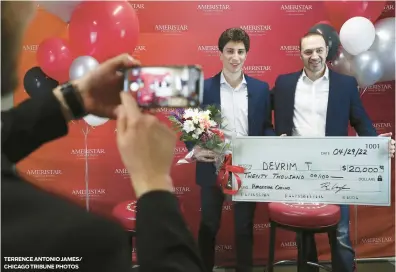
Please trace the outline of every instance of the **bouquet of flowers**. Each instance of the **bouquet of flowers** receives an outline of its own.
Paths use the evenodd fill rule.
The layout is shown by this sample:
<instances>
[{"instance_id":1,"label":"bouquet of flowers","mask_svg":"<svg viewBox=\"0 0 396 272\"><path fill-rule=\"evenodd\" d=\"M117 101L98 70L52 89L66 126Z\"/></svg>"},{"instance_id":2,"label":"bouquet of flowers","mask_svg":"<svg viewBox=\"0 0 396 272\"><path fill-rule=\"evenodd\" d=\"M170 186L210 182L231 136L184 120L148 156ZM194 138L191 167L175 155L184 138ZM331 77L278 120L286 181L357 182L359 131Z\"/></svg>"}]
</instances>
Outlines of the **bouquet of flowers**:
<instances>
[{"instance_id":1,"label":"bouquet of flowers","mask_svg":"<svg viewBox=\"0 0 396 272\"><path fill-rule=\"evenodd\" d=\"M175 130L181 133L180 140L187 143L185 144L194 148L186 155L184 159L178 161L177 164L189 163L194 160L194 154L198 148L201 148L213 151L217 154L215 161L216 173L217 174L224 161L225 153L229 148L229 143L226 142L223 132L220 129L222 118L220 110L215 106L209 106L204 109L191 108L187 109L177 109L169 115L169 119L173 125Z\"/></svg>"}]
</instances>

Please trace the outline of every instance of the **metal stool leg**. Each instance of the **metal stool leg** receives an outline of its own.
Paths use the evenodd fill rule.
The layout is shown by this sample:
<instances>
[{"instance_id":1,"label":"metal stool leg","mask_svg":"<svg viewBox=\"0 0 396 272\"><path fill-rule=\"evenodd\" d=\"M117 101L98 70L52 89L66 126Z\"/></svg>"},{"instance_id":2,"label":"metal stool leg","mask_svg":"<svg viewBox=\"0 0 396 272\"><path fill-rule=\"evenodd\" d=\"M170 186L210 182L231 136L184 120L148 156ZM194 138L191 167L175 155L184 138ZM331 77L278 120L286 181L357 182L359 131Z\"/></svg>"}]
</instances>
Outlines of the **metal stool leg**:
<instances>
[{"instance_id":1,"label":"metal stool leg","mask_svg":"<svg viewBox=\"0 0 396 272\"><path fill-rule=\"evenodd\" d=\"M307 272L310 267L307 262L308 262L307 257L307 243L306 245L307 240L306 238L307 234L303 231L296 232L299 237L296 239L301 241L297 241L297 248L298 252L297 263L297 272Z\"/></svg>"},{"instance_id":2,"label":"metal stool leg","mask_svg":"<svg viewBox=\"0 0 396 272\"><path fill-rule=\"evenodd\" d=\"M337 231L335 227L334 229L329 231L328 234L329 242L331 250L331 261L332 271L337 272L342 272L338 266L339 266L338 263L340 263L338 259L339 259L336 248L337 246Z\"/></svg>"},{"instance_id":3,"label":"metal stool leg","mask_svg":"<svg viewBox=\"0 0 396 272\"><path fill-rule=\"evenodd\" d=\"M267 264L267 272L273 272L274 268L275 247L276 235L276 230L277 224L271 221L270 224L270 233L269 252Z\"/></svg>"},{"instance_id":4,"label":"metal stool leg","mask_svg":"<svg viewBox=\"0 0 396 272\"><path fill-rule=\"evenodd\" d=\"M129 231L127 232L128 236L129 247L130 251L129 251L131 255L130 256L131 260L131 264L132 266L134 265L132 256L133 254L133 246L134 242L133 244L134 240L133 242L134 237L134 233Z\"/></svg>"}]
</instances>

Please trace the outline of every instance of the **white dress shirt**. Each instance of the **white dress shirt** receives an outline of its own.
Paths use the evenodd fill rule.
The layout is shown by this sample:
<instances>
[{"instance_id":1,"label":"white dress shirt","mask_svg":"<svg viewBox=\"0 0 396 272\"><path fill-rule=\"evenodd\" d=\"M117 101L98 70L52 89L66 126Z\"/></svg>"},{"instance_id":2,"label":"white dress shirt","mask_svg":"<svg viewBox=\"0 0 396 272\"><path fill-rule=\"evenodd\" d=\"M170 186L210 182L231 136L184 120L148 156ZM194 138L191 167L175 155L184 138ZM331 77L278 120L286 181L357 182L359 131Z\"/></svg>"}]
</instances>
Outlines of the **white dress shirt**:
<instances>
[{"instance_id":1,"label":"white dress shirt","mask_svg":"<svg viewBox=\"0 0 396 272\"><path fill-rule=\"evenodd\" d=\"M314 81L308 78L304 70L299 79L296 87L293 119L294 127L292 133L293 136L320 137L324 137L325 135L326 121L329 91L329 72L327 66L326 66L324 75L320 78Z\"/></svg>"},{"instance_id":2,"label":"white dress shirt","mask_svg":"<svg viewBox=\"0 0 396 272\"><path fill-rule=\"evenodd\" d=\"M248 136L248 98L247 85L244 75L242 81L240 85L235 88L231 87L224 77L223 73L221 73L220 86L221 111L224 119L222 125L222 130L224 133L225 137L228 142L232 141L233 136Z\"/></svg>"}]
</instances>

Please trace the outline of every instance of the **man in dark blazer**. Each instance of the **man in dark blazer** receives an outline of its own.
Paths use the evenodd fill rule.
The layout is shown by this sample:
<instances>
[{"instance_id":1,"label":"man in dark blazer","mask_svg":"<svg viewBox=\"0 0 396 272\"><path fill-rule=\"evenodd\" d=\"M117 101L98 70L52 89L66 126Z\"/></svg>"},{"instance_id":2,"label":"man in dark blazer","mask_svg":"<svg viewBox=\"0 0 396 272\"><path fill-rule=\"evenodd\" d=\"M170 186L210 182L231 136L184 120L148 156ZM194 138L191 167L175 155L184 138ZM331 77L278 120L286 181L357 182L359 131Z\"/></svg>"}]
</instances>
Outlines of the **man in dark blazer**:
<instances>
[{"instance_id":1,"label":"man in dark blazer","mask_svg":"<svg viewBox=\"0 0 396 272\"><path fill-rule=\"evenodd\" d=\"M360 136L377 136L377 133L360 100L357 81L353 77L336 73L327 68L325 61L328 53L328 46L323 36L317 33L307 33L301 40L300 44L301 56L304 66L304 70L293 73L281 75L277 77L272 93L276 135L321 137L330 136L348 136L348 125L351 124ZM339 259L339 267L332 270L339 272L352 272L354 268L354 260L355 254L351 244L349 233L349 205L341 205L341 220L338 226L338 235L337 256L332 256ZM308 257L310 261L317 262L317 255L314 237L309 237L309 246ZM390 152L394 153L394 141L391 142ZM379 136L391 136L390 132ZM311 267L312 271L318 271L317 267Z\"/></svg>"},{"instance_id":2,"label":"man in dark blazer","mask_svg":"<svg viewBox=\"0 0 396 272\"><path fill-rule=\"evenodd\" d=\"M82 259L71 262L59 262L64 267L55 270L60 271L71 270L105 272L131 271L131 254L127 236L119 224L89 213L75 204L37 188L16 171L14 165L45 143L66 135L68 131L68 121L74 118L78 118L86 112L106 117L117 117L117 142L125 165L132 177L132 185L138 198L137 209L137 252L141 272L187 272L203 272L204 268L195 243L181 215L177 199L172 193L172 184L169 174L173 158L173 147L176 141L174 133L154 117L142 114L130 94L122 93L122 105L120 99L120 94L123 76L117 71L140 64L127 55L122 55L103 63L96 69L81 79L45 92L41 96L28 99L17 106L1 113L1 237L2 267L9 271L27 270L22 265L55 265L55 261L32 262L28 258L41 257L76 257ZM34 2L1 1L1 36L2 40L1 57L1 92L2 98L14 90L18 81L16 69L24 31L36 8ZM29 270L43 270L31 266Z\"/></svg>"},{"instance_id":3,"label":"man in dark blazer","mask_svg":"<svg viewBox=\"0 0 396 272\"><path fill-rule=\"evenodd\" d=\"M223 71L211 78L205 80L204 84L203 107L207 105L215 105L220 108L226 123L223 130L228 141L232 140L232 135L243 136L275 136L272 126L269 88L267 83L243 74L242 68L247 56L250 46L249 36L245 31L239 28L231 28L223 32L218 41L218 47L220 51L220 58L223 64ZM222 190L216 183L215 168L213 162L216 154L208 150L198 150L195 155L198 161L196 167L196 182L201 188L201 219L198 237L200 251L208 272L213 270L215 257L215 239L220 226L222 208L224 197ZM252 272L253 244L253 220L256 203L242 202L234 202L236 258L237 262L236 272ZM191 150L192 146L187 143L187 147Z\"/></svg>"}]
</instances>

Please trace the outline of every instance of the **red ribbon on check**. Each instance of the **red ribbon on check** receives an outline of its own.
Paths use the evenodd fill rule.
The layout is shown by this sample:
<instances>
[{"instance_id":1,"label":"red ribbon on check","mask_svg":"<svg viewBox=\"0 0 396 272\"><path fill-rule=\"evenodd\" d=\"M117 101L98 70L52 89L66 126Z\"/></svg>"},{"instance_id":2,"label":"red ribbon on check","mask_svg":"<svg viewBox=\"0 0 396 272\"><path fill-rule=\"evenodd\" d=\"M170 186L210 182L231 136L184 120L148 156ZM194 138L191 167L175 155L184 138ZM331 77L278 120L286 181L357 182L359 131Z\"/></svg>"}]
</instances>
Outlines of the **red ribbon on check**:
<instances>
[{"instance_id":1,"label":"red ribbon on check","mask_svg":"<svg viewBox=\"0 0 396 272\"><path fill-rule=\"evenodd\" d=\"M245 172L245 168L243 167L232 165L232 155L230 154L231 155L226 155L223 163L220 169L217 179L218 185L222 187L224 193L229 195L233 195L237 194L240 189L242 184L241 179L238 174L242 174ZM237 183L237 189L233 189L231 176L232 174L234 175Z\"/></svg>"}]
</instances>

